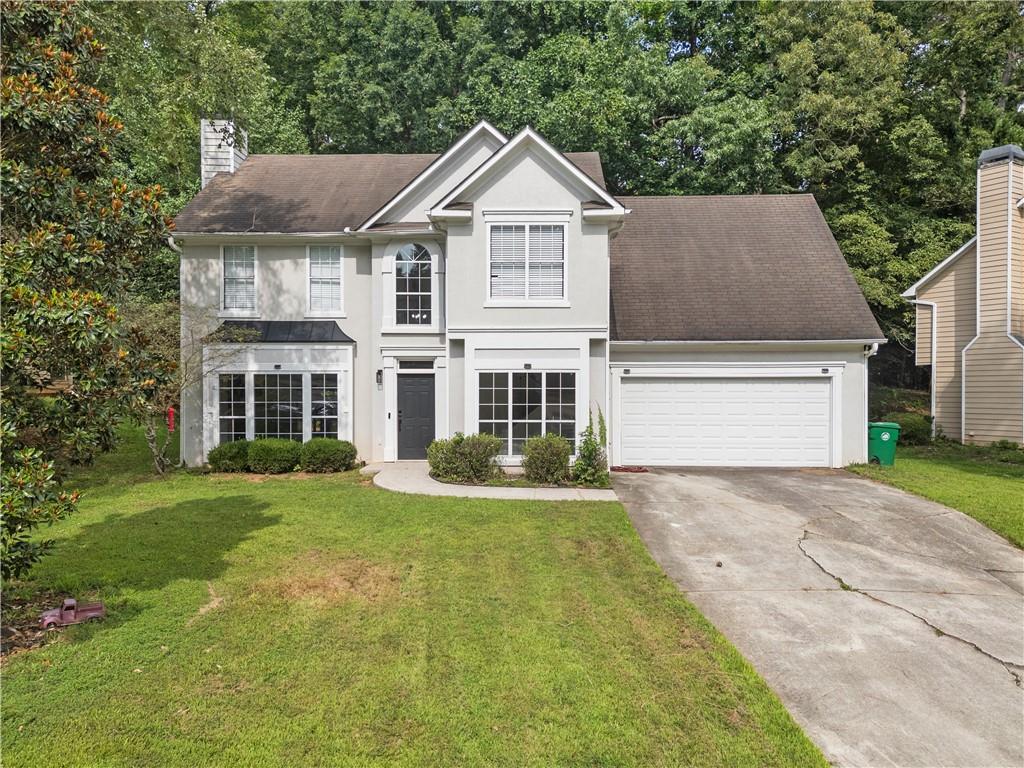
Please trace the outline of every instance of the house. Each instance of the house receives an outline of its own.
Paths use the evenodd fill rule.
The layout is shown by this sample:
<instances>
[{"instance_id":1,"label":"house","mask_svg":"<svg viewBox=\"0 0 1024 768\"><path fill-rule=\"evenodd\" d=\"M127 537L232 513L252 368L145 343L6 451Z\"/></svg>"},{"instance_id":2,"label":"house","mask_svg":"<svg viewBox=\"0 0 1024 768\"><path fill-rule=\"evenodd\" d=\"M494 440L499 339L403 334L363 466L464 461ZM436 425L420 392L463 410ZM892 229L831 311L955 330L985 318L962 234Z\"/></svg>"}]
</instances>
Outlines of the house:
<instances>
[{"instance_id":1,"label":"house","mask_svg":"<svg viewBox=\"0 0 1024 768\"><path fill-rule=\"evenodd\" d=\"M600 157L595 152L561 153L529 127L510 138L483 121L439 155L247 155L245 134L224 121L202 122L203 189L177 218L174 244L180 248L183 356L202 354L202 376L187 388L181 403L182 457L198 465L214 445L239 438L328 436L353 440L364 460L422 459L431 440L457 433L491 432L505 440L504 462L517 463L525 439L552 431L573 440L599 411L608 419L610 459L614 464L833 467L866 460L867 359L884 340L813 198L808 195L713 197L615 197L607 191Z\"/></svg>"},{"instance_id":2,"label":"house","mask_svg":"<svg viewBox=\"0 0 1024 768\"><path fill-rule=\"evenodd\" d=\"M1010 145L982 151L978 161L976 235L902 294L916 306L916 364L931 367L931 411L935 430L946 436L964 442L984 444L1000 440L1024 443L1024 210L1024 149Z\"/></svg>"}]
</instances>

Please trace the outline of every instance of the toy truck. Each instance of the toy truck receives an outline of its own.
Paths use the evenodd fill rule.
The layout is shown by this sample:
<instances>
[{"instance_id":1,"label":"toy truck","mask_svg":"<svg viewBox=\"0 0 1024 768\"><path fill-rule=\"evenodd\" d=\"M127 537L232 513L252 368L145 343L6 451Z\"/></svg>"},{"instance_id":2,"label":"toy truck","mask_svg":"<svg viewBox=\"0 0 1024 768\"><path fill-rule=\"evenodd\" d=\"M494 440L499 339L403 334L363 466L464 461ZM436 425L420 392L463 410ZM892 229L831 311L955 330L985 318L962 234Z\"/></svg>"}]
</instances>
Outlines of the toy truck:
<instances>
[{"instance_id":1,"label":"toy truck","mask_svg":"<svg viewBox=\"0 0 1024 768\"><path fill-rule=\"evenodd\" d=\"M100 602L79 605L75 599L70 598L64 600L60 608L53 609L43 612L39 622L40 628L48 630L63 626L81 623L92 620L98 620L106 616L104 604Z\"/></svg>"}]
</instances>

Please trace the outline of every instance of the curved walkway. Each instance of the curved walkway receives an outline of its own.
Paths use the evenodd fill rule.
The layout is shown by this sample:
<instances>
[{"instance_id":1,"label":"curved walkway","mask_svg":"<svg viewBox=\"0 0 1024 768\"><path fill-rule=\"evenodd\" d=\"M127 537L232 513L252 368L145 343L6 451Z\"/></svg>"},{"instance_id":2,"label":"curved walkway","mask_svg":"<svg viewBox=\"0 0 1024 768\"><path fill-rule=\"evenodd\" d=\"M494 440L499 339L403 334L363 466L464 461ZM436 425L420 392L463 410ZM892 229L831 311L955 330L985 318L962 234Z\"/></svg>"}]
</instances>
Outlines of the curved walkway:
<instances>
[{"instance_id":1,"label":"curved walkway","mask_svg":"<svg viewBox=\"0 0 1024 768\"><path fill-rule=\"evenodd\" d=\"M586 501L617 501L613 490L566 488L527 488L492 486L471 486L440 483L429 476L427 462L396 462L367 465L362 471L372 475L374 484L384 489L402 493L471 498L484 498L518 500Z\"/></svg>"}]
</instances>

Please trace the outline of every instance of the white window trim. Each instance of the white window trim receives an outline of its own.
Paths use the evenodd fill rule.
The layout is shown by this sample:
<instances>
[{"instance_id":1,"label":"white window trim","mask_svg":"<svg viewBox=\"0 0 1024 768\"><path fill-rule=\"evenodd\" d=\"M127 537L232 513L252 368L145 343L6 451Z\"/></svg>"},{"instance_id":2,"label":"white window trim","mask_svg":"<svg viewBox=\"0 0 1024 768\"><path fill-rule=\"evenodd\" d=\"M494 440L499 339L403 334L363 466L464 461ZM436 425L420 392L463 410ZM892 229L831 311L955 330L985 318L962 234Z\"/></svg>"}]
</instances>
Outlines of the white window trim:
<instances>
[{"instance_id":1,"label":"white window trim","mask_svg":"<svg viewBox=\"0 0 1024 768\"><path fill-rule=\"evenodd\" d=\"M219 296L217 318L259 319L260 293L259 249L258 245L232 244L226 246L222 244L219 248ZM224 309L225 297L224 293L225 283L225 247L249 247L253 248L254 288L254 309Z\"/></svg>"},{"instance_id":2,"label":"white window trim","mask_svg":"<svg viewBox=\"0 0 1024 768\"><path fill-rule=\"evenodd\" d=\"M540 214L526 218L512 218L501 215L485 215L486 221L487 277L485 283L484 307L517 308L554 307L561 308L570 307L569 294L569 277L568 216L560 213L547 216ZM531 225L554 225L563 227L563 267L562 298L545 297L529 299L529 263L529 229ZM521 297L491 297L491 229L495 226L525 226L525 295Z\"/></svg>"},{"instance_id":3,"label":"white window trim","mask_svg":"<svg viewBox=\"0 0 1024 768\"><path fill-rule=\"evenodd\" d=\"M320 318L343 319L347 317L345 310L345 247L339 243L318 243L314 244L307 244L305 249L306 255L306 309L305 316L311 318ZM313 310L311 303L311 251L311 247L337 247L340 251L340 282L339 286L340 298L340 307L336 310Z\"/></svg>"},{"instance_id":4,"label":"white window trim","mask_svg":"<svg viewBox=\"0 0 1024 768\"><path fill-rule=\"evenodd\" d=\"M508 374L508 416L506 420L508 425L508 435L505 441L505 451L497 457L505 461L522 459L522 454L512 454L513 426L512 409L513 374L522 373L538 373L542 374L541 395L541 436L546 435L548 431L547 404L547 375L552 374L572 374L574 378L574 438L572 442L572 456L577 454L580 435L579 404L580 379L579 371L561 368L530 370L505 368L497 369L488 369L482 368L475 371L476 386L475 391L476 406L475 433L480 433L480 424L483 420L479 418L480 374ZM528 420L523 423L537 423ZM563 420L551 420L559 423Z\"/></svg>"},{"instance_id":5,"label":"white window trim","mask_svg":"<svg viewBox=\"0 0 1024 768\"><path fill-rule=\"evenodd\" d=\"M445 270L440 246L436 241L427 239L403 239L392 241L388 244L382 264L383 278L382 282L384 294L383 309L382 334L439 334L442 330L441 314L442 310L440 299L442 282ZM402 247L409 244L417 244L423 246L430 253L431 277L431 323L427 325L401 325L396 323L396 281L395 256Z\"/></svg>"}]
</instances>

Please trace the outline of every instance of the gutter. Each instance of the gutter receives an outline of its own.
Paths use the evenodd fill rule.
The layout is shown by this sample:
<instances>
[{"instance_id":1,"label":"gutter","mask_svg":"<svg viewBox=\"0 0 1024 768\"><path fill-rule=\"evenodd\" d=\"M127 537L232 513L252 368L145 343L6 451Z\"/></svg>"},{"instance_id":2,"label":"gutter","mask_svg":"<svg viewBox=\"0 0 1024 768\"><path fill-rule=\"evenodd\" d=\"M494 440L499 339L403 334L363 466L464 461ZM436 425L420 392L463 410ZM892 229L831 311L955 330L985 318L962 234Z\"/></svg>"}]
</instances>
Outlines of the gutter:
<instances>
[{"instance_id":1,"label":"gutter","mask_svg":"<svg viewBox=\"0 0 1024 768\"><path fill-rule=\"evenodd\" d=\"M708 346L721 345L762 345L766 344L779 345L810 344L817 345L835 345L839 344L854 345L872 345L877 349L878 345L888 343L886 338L869 338L867 339L832 339L768 340L753 339L745 340L611 340L611 344L615 346L687 345L704 345Z\"/></svg>"},{"instance_id":2,"label":"gutter","mask_svg":"<svg viewBox=\"0 0 1024 768\"><path fill-rule=\"evenodd\" d=\"M932 419L931 428L931 436L934 440L936 430L935 413L936 373L937 331L938 308L936 302L914 299L909 302L914 305L929 307L931 311L931 325L930 356L929 360L931 369L930 376L930 410Z\"/></svg>"},{"instance_id":3,"label":"gutter","mask_svg":"<svg viewBox=\"0 0 1024 768\"><path fill-rule=\"evenodd\" d=\"M177 245L174 239L173 235L168 235L167 240L167 245L175 252L180 256L183 252L181 248Z\"/></svg>"}]
</instances>

